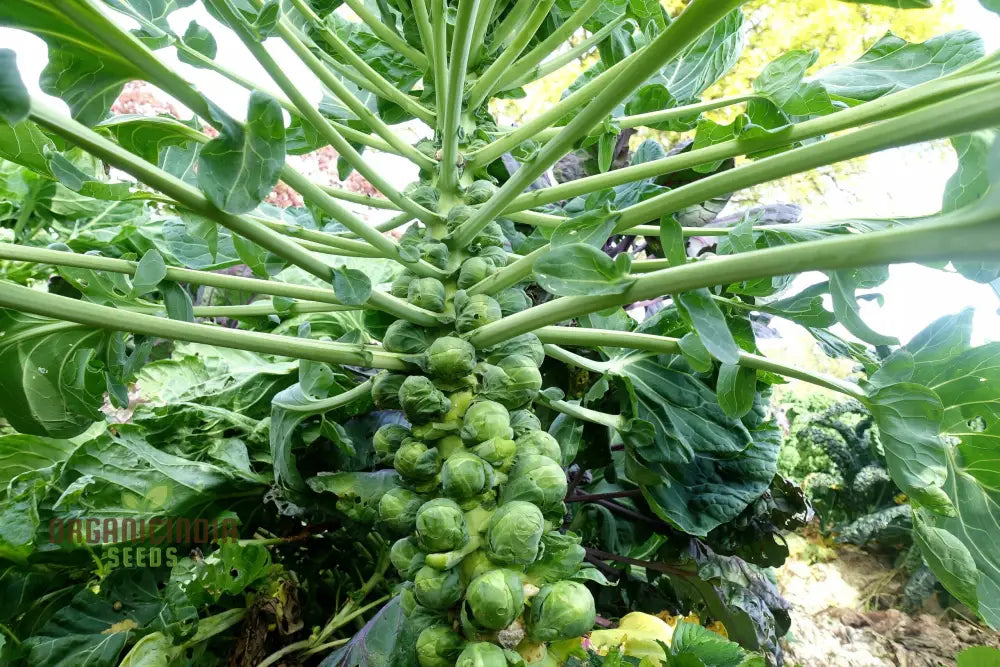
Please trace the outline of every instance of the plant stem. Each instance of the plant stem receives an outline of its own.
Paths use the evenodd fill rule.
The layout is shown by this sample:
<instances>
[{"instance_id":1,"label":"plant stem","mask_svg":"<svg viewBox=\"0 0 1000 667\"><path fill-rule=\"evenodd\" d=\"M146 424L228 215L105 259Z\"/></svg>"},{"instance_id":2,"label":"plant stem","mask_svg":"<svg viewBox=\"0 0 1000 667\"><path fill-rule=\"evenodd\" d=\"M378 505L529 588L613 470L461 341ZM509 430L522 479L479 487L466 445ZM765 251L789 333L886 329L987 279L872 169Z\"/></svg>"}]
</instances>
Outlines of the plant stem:
<instances>
[{"instance_id":1,"label":"plant stem","mask_svg":"<svg viewBox=\"0 0 1000 667\"><path fill-rule=\"evenodd\" d=\"M202 63L205 69L209 69L249 91L257 90L265 93L273 98L292 115L299 117L298 108L279 91L265 89L260 85L245 78L235 73L179 41L175 41L174 45L177 50ZM398 154L395 149L381 138L359 131L337 122L331 121L332 125L352 142L361 144L388 153Z\"/></svg>"},{"instance_id":2,"label":"plant stem","mask_svg":"<svg viewBox=\"0 0 1000 667\"><path fill-rule=\"evenodd\" d=\"M690 577L691 573L679 568L672 567L667 564L631 558L607 552L586 546L587 553L602 560L610 560L651 570L684 577Z\"/></svg>"},{"instance_id":3,"label":"plant stem","mask_svg":"<svg viewBox=\"0 0 1000 667\"><path fill-rule=\"evenodd\" d=\"M363 0L345 0L345 4L381 39L410 60L422 70L427 71L429 64L427 56L413 47L384 24L382 20L371 12L365 5Z\"/></svg>"},{"instance_id":4,"label":"plant stem","mask_svg":"<svg viewBox=\"0 0 1000 667\"><path fill-rule=\"evenodd\" d=\"M997 83L846 134L804 146L749 164L712 175L644 201L623 210L615 231L619 232L637 224L660 218L714 197L809 170L887 149L966 133L997 125L995 106L1000 98L1000 83Z\"/></svg>"},{"instance_id":5,"label":"plant stem","mask_svg":"<svg viewBox=\"0 0 1000 667\"><path fill-rule=\"evenodd\" d=\"M468 291L469 295L480 294L495 294L502 290L515 285L531 276L534 262L540 257L548 252L548 248L546 247L534 251L524 256L471 287Z\"/></svg>"},{"instance_id":6,"label":"plant stem","mask_svg":"<svg viewBox=\"0 0 1000 667\"><path fill-rule=\"evenodd\" d=\"M674 22L646 47L623 60L568 97L563 102L571 99L582 91L587 91L588 96L598 92L561 132L542 147L530 163L522 165L488 202L484 204L450 236L454 247L464 247L523 191L553 164L567 153L576 141L584 135L663 65L678 54L733 9L742 4L744 0L693 0Z\"/></svg>"},{"instance_id":7,"label":"plant stem","mask_svg":"<svg viewBox=\"0 0 1000 667\"><path fill-rule=\"evenodd\" d=\"M416 25L423 47L426 52L424 56L423 63L419 66L424 73L425 82L427 79L427 74L432 74L432 67L436 46L433 35L433 30L427 9L426 0L412 0L411 5L413 9Z\"/></svg>"},{"instance_id":8,"label":"plant stem","mask_svg":"<svg viewBox=\"0 0 1000 667\"><path fill-rule=\"evenodd\" d=\"M318 79L363 122L405 157L415 164L426 169L433 167L433 161L418 151L398 135L360 100L315 56L298 36L296 31L285 18L278 21L277 30L282 39ZM271 77L292 101L306 119L318 130L324 130L313 116L318 116L329 127L328 122L312 105L305 101L305 97L276 63L263 43L256 41L241 24L233 28ZM303 101L312 113L307 115L303 107ZM338 152L348 160L347 155L338 148ZM361 173L360 168L352 160L352 165Z\"/></svg>"},{"instance_id":9,"label":"plant stem","mask_svg":"<svg viewBox=\"0 0 1000 667\"><path fill-rule=\"evenodd\" d=\"M512 87L511 83L516 82L528 75L530 71L564 43L593 15L602 4L602 0L587 0L572 15L541 42L526 54L501 76L497 86L502 90Z\"/></svg>"},{"instance_id":10,"label":"plant stem","mask_svg":"<svg viewBox=\"0 0 1000 667\"><path fill-rule=\"evenodd\" d=\"M481 0L479 11L477 15L473 30L472 45L474 45L470 51L469 64L470 69L476 67L482 60L486 53L486 46L485 41L486 33L492 21L497 0Z\"/></svg>"},{"instance_id":11,"label":"plant stem","mask_svg":"<svg viewBox=\"0 0 1000 667\"><path fill-rule=\"evenodd\" d=\"M183 206L198 214L210 219L324 280L332 279L332 269L324 262L289 239L246 217L223 212L212 205L199 190L129 152L102 136L80 124L55 112L32 99L31 118L36 122L100 158L106 162L132 175L140 181L165 194Z\"/></svg>"},{"instance_id":12,"label":"plant stem","mask_svg":"<svg viewBox=\"0 0 1000 667\"><path fill-rule=\"evenodd\" d=\"M562 400L548 400L540 397L540 400L548 407L556 411L581 420L593 423L617 430L621 430L625 427L621 416L602 412L594 410Z\"/></svg>"},{"instance_id":13,"label":"plant stem","mask_svg":"<svg viewBox=\"0 0 1000 667\"><path fill-rule=\"evenodd\" d=\"M750 94L717 99L641 114L612 118L612 123L623 129L657 125L698 115L702 113L744 103L754 99L755 95ZM549 138L558 132L558 128L550 128L537 135L536 139L541 140Z\"/></svg>"},{"instance_id":14,"label":"plant stem","mask_svg":"<svg viewBox=\"0 0 1000 667\"><path fill-rule=\"evenodd\" d=\"M507 90L523 86L542 79L560 70L571 62L581 59L587 56L589 52L606 39L618 27L625 21L626 17L622 15L603 26L589 36L567 50L533 68L520 78L513 80L503 89ZM546 140L557 134L558 128L554 131L543 131L536 134L534 138L540 141ZM483 148L483 151L489 153L500 149L491 145Z\"/></svg>"},{"instance_id":15,"label":"plant stem","mask_svg":"<svg viewBox=\"0 0 1000 667\"><path fill-rule=\"evenodd\" d=\"M415 117L432 126L436 120L434 114L416 101L413 97L397 88L372 68L345 43L312 9L306 0L290 0L297 11L314 24L323 40L351 67L358 71L368 83L367 88L384 99L395 103ZM303 36L288 25L287 30L292 32L301 41Z\"/></svg>"},{"instance_id":16,"label":"plant stem","mask_svg":"<svg viewBox=\"0 0 1000 667\"><path fill-rule=\"evenodd\" d=\"M320 185L319 187L330 196L341 200L366 206L372 208L386 210L399 211L399 207L387 200L370 195L353 192L343 189L330 186Z\"/></svg>"},{"instance_id":17,"label":"plant stem","mask_svg":"<svg viewBox=\"0 0 1000 667\"><path fill-rule=\"evenodd\" d=\"M674 293L754 279L814 270L831 270L884 265L893 263L969 259L995 262L1000 248L1000 236L995 231L995 222L1000 213L1000 206L993 205L955 211L929 222L921 222L873 233L848 235L721 257L670 268L642 276L621 295L562 297L531 308L475 330L467 338L478 348L485 348L521 334L585 314Z\"/></svg>"},{"instance_id":18,"label":"plant stem","mask_svg":"<svg viewBox=\"0 0 1000 667\"><path fill-rule=\"evenodd\" d=\"M288 411L313 414L320 414L352 403L371 395L372 380L368 380L345 392L320 401L311 402L305 405L296 405L282 404L281 407Z\"/></svg>"},{"instance_id":19,"label":"plant stem","mask_svg":"<svg viewBox=\"0 0 1000 667\"><path fill-rule=\"evenodd\" d=\"M603 362L587 359L556 347L551 343L587 347L620 347L666 354L681 354L680 339L648 334L572 327L562 327L546 326L534 332L546 346L546 353L593 372L620 374L621 368L629 363L628 358ZM845 394L854 398L859 398L864 395L856 385L836 378L787 365L751 353L741 352L739 365L776 373Z\"/></svg>"},{"instance_id":20,"label":"plant stem","mask_svg":"<svg viewBox=\"0 0 1000 667\"><path fill-rule=\"evenodd\" d=\"M470 91L469 96L468 108L473 109L477 108L494 92L497 82L526 47L546 18L555 0L542 0L534 8L523 25L519 29L511 45L504 49L500 55L479 78Z\"/></svg>"},{"instance_id":21,"label":"plant stem","mask_svg":"<svg viewBox=\"0 0 1000 667\"><path fill-rule=\"evenodd\" d=\"M525 193L516 198L504 212L506 214L564 200L628 183L671 173L743 155L771 150L812 138L896 116L902 113L1000 80L996 73L961 79L929 82L861 105L826 116L791 125L780 131L757 139L736 139L644 163Z\"/></svg>"},{"instance_id":22,"label":"plant stem","mask_svg":"<svg viewBox=\"0 0 1000 667\"><path fill-rule=\"evenodd\" d=\"M368 243L337 236L316 230L306 228L296 224L256 215L248 214L247 217L283 235L311 242L317 245L324 246L331 251L344 251L355 256L375 258L384 258L386 255Z\"/></svg>"},{"instance_id":23,"label":"plant stem","mask_svg":"<svg viewBox=\"0 0 1000 667\"><path fill-rule=\"evenodd\" d=\"M408 370L410 366L401 355L386 352L380 348L318 341L179 321L132 312L47 293L12 284L0 282L0 306L24 312L87 325L94 328L135 333L163 338L252 351L266 354L325 362L394 370Z\"/></svg>"},{"instance_id":24,"label":"plant stem","mask_svg":"<svg viewBox=\"0 0 1000 667\"><path fill-rule=\"evenodd\" d=\"M631 489L602 493L580 494L574 494L565 498L565 502L569 503L586 502L593 502L599 500L608 500L618 498L623 498L641 497L641 490L637 489Z\"/></svg>"},{"instance_id":25,"label":"plant stem","mask_svg":"<svg viewBox=\"0 0 1000 667\"><path fill-rule=\"evenodd\" d=\"M447 96L445 100L443 109L439 111L443 116L439 126L442 145L442 151L439 189L444 193L452 193L457 190L459 179L459 135L461 115L463 105L465 80L474 22L477 14L480 0L459 0L458 8L448 64Z\"/></svg>"},{"instance_id":26,"label":"plant stem","mask_svg":"<svg viewBox=\"0 0 1000 667\"><path fill-rule=\"evenodd\" d=\"M165 277L169 280L238 291L297 299L340 306L341 302L336 297L333 290L269 280L265 280L183 268L167 267ZM0 244L0 259L41 263L134 275L137 263L124 260L13 244ZM383 292L373 291L368 303L371 307L424 326L436 326L440 324L438 316Z\"/></svg>"},{"instance_id":27,"label":"plant stem","mask_svg":"<svg viewBox=\"0 0 1000 667\"><path fill-rule=\"evenodd\" d=\"M444 0L429 0L431 4L431 19L432 33L434 44L433 67L435 96L438 125L440 125L444 111L448 103L446 99L448 82L447 22L446 18L447 8Z\"/></svg>"},{"instance_id":28,"label":"plant stem","mask_svg":"<svg viewBox=\"0 0 1000 667\"><path fill-rule=\"evenodd\" d=\"M515 4L500 23L495 27L491 37L491 40L484 50L484 54L488 56L493 53L502 48L506 48L506 41L515 30L519 28L530 10L535 4L535 0L515 0Z\"/></svg>"}]
</instances>

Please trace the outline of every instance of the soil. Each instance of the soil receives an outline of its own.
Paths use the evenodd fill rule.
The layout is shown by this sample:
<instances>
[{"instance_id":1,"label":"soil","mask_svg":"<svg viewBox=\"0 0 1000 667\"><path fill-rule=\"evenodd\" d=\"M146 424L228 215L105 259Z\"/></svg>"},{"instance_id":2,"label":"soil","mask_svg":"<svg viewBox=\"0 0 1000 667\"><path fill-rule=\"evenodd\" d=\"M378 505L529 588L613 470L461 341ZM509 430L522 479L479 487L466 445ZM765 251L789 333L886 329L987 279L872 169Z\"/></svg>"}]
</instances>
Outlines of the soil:
<instances>
[{"instance_id":1,"label":"soil","mask_svg":"<svg viewBox=\"0 0 1000 667\"><path fill-rule=\"evenodd\" d=\"M933 599L919 613L911 615L891 607L897 604L906 576L893 569L892 558L880 556L849 545L837 545L836 550L792 534L788 539L792 556L778 572L779 588L792 607L792 627L785 641L785 665L806 667L919 667L954 666L956 654L968 646L985 645L1000 648L1000 633L989 630L959 610L939 608Z\"/></svg>"}]
</instances>

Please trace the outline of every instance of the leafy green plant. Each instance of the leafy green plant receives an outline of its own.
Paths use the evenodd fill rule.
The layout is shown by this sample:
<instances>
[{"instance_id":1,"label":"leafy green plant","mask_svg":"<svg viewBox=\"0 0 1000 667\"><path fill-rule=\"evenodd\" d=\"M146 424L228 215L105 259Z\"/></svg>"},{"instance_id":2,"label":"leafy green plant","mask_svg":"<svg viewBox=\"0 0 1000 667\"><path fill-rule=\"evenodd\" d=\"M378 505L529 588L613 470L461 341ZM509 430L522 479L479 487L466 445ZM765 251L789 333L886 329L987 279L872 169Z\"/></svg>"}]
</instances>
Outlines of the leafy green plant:
<instances>
[{"instance_id":1,"label":"leafy green plant","mask_svg":"<svg viewBox=\"0 0 1000 667\"><path fill-rule=\"evenodd\" d=\"M743 649L688 628L665 655L669 663L746 664L749 649L778 662L789 611L764 569L788 555L777 536L809 516L801 491L776 474L780 435L768 405L769 387L787 375L863 402L879 430L888 474L910 500L915 540L942 585L991 624L1000 625L997 532L997 344L970 347L971 313L941 319L904 347L861 321L857 300L898 262L952 263L968 279L989 282L1000 277L997 115L1000 63L970 31L951 33L915 45L888 34L855 62L807 77L815 53L792 51L768 66L744 95L701 102L702 94L737 61L743 49L741 0L693 0L675 17L654 3L595 0L345 1L358 23L324 0L203 0L212 20L235 35L272 81L249 81L216 62L219 40L195 21L181 34L167 19L191 0L22 0L0 4L0 24L36 33L50 48L41 88L68 104L70 117L26 91L10 51L0 51L0 145L12 243L0 243L0 378L3 416L17 434L3 438L0 557L11 563L0 580L22 602L2 614L5 654L32 664L106 664L219 662L227 650L244 664L267 665L329 653L326 664L483 665L600 662L580 641L598 620L634 609L692 611L722 622ZM960 157L940 213L916 219L766 224L752 211L727 226L710 226L734 191L892 147L950 137ZM236 517L255 537L209 541L206 550L156 573L110 569L86 540L46 547L43 530L53 518L145 515L156 512L194 518ZM750 322L753 311L786 318L806 327L829 352L861 362L868 377L854 385L760 357ZM592 50L598 56L558 103L514 129L497 124L488 105ZM161 58L163 48L248 90L246 117L234 118ZM126 82L145 80L188 107L192 120L108 113ZM311 181L288 158L330 146L343 178L355 170L383 196L374 199ZM584 148L597 156L590 175L549 186L543 177L564 155ZM270 39L282 42L323 87L318 105L273 56ZM136 378L159 388L128 424L107 428L103 407L129 408ZM629 151L619 141L633 127L695 136L673 152L650 140ZM368 154L378 151L411 163L416 180L400 189ZM261 203L280 180L305 203L283 210ZM825 271L827 280L793 296L783 293L801 271ZM393 211L394 218L372 226L341 201ZM716 236L715 253L690 256L686 238ZM63 572L76 586L50 592L40 572ZM728 126L704 115L725 106L743 110ZM411 121L427 135L411 144L396 125ZM352 640L347 626L389 601ZM199 300L200 287L231 295L220 302ZM846 341L829 329L838 322L864 343ZM591 36L564 49L580 28Z\"/></svg>"}]
</instances>

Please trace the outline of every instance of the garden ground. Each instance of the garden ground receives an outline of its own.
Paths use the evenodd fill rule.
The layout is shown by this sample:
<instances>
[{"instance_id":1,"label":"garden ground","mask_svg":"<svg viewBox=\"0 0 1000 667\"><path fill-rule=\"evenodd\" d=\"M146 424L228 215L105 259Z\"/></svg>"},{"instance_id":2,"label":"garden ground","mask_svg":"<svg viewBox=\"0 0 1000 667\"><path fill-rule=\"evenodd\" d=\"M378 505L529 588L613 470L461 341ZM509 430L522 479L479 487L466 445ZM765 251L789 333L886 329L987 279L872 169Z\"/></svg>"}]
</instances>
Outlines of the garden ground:
<instances>
[{"instance_id":1,"label":"garden ground","mask_svg":"<svg viewBox=\"0 0 1000 667\"><path fill-rule=\"evenodd\" d=\"M791 605L792 629L785 642L786 665L808 667L934 667L938 665L955 665L954 656L969 645L987 645L1000 648L1000 633L989 630L952 610L943 610L932 601L919 613L911 615L896 609L905 575L893 569L892 559L872 554L851 545L837 545L835 549L794 534L788 536L791 556L777 574L781 592Z\"/></svg>"}]
</instances>

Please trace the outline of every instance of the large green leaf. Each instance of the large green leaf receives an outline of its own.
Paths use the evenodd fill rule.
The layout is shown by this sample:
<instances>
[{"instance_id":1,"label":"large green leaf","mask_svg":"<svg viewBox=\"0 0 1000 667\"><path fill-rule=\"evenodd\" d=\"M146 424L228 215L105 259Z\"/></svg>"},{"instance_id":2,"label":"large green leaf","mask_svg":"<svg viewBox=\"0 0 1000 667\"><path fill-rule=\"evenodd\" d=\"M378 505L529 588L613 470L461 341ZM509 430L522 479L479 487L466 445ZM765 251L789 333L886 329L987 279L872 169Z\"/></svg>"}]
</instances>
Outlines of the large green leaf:
<instances>
[{"instance_id":1,"label":"large green leaf","mask_svg":"<svg viewBox=\"0 0 1000 667\"><path fill-rule=\"evenodd\" d=\"M218 208L231 213L246 213L257 207L276 184L285 159L285 128L281 106L267 94L254 90L249 99L246 124L240 124L223 116L223 132L201 149L198 159L198 183L208 197Z\"/></svg>"},{"instance_id":2,"label":"large green leaf","mask_svg":"<svg viewBox=\"0 0 1000 667\"><path fill-rule=\"evenodd\" d=\"M19 123L27 118L30 108L30 96L21 79L16 64L16 54L10 49L0 49L0 119L10 124Z\"/></svg>"},{"instance_id":3,"label":"large green leaf","mask_svg":"<svg viewBox=\"0 0 1000 667\"><path fill-rule=\"evenodd\" d=\"M20 0L0 3L0 25L26 30L45 40L49 47L49 61L42 73L40 84L44 92L62 98L69 106L74 119L91 126L105 117L113 102L120 94L126 82L142 77L135 65L110 43L93 37L76 22L66 17L48 0ZM110 23L100 13L80 2L78 7L97 23Z\"/></svg>"},{"instance_id":4,"label":"large green leaf","mask_svg":"<svg viewBox=\"0 0 1000 667\"><path fill-rule=\"evenodd\" d=\"M977 596L979 614L994 627L1000 626L1000 435L1000 342L971 348L972 316L970 311L940 319L885 361L885 371L872 378L883 386L876 389L872 403L878 407L878 395L892 389L902 401L931 405L918 411L923 421L902 423L888 433L879 423L888 458L892 448L897 456L906 461L907 475L889 465L894 481L904 489L913 476L922 474L937 483L929 488L946 499L954 511L947 514L935 514L924 509L919 510L925 534L917 543L925 550L927 562L937 572L939 579L964 601L971 602L967 583L975 577L962 575L956 563L974 563L978 574ZM955 540L934 535L934 528L948 532ZM933 421L941 435L932 441L930 430ZM912 430L915 422L920 432Z\"/></svg>"},{"instance_id":5,"label":"large green leaf","mask_svg":"<svg viewBox=\"0 0 1000 667\"><path fill-rule=\"evenodd\" d=\"M630 256L626 254L619 255L615 261L598 248L582 243L572 243L556 247L535 261L533 268L537 282L550 293L562 296L589 296L611 294L621 294L636 280L628 274Z\"/></svg>"},{"instance_id":6,"label":"large green leaf","mask_svg":"<svg viewBox=\"0 0 1000 667\"><path fill-rule=\"evenodd\" d=\"M0 410L14 428L23 433L60 438L77 436L102 417L100 410L106 385L99 361L109 336L105 331L90 329L7 310L0 310L0 329L5 335L0 339L0 383L4 388L4 400Z\"/></svg>"}]
</instances>

